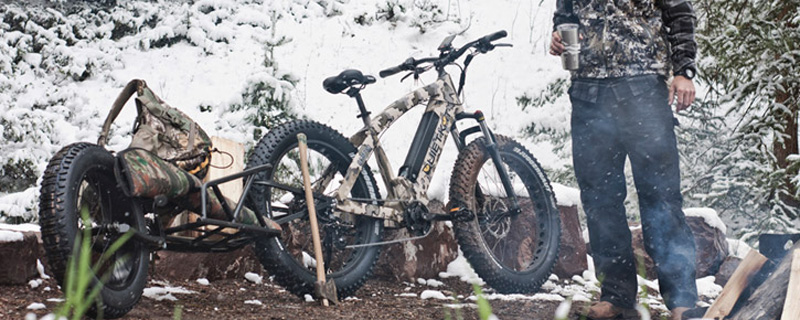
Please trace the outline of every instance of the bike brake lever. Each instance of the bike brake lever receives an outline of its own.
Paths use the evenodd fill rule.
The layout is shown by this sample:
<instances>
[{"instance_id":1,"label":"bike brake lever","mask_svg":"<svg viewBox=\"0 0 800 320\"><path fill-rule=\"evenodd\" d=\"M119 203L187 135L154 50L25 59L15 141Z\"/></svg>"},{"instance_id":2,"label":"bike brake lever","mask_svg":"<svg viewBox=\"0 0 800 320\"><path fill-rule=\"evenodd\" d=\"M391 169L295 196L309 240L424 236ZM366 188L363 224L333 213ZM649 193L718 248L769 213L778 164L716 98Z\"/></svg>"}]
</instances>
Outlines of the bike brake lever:
<instances>
[{"instance_id":1,"label":"bike brake lever","mask_svg":"<svg viewBox=\"0 0 800 320\"><path fill-rule=\"evenodd\" d=\"M415 80L419 80L419 75L431 69L433 65L429 65L429 66L420 67L416 67L413 71L404 76L400 81L401 82L407 78L413 75Z\"/></svg>"},{"instance_id":2,"label":"bike brake lever","mask_svg":"<svg viewBox=\"0 0 800 320\"><path fill-rule=\"evenodd\" d=\"M495 47L513 47L513 44L507 43L497 43L499 44L494 44Z\"/></svg>"},{"instance_id":3,"label":"bike brake lever","mask_svg":"<svg viewBox=\"0 0 800 320\"><path fill-rule=\"evenodd\" d=\"M400 79L400 82L402 82L409 77L413 75L415 75L415 78L418 78L418 75L416 75L416 72L410 72L404 76Z\"/></svg>"}]
</instances>

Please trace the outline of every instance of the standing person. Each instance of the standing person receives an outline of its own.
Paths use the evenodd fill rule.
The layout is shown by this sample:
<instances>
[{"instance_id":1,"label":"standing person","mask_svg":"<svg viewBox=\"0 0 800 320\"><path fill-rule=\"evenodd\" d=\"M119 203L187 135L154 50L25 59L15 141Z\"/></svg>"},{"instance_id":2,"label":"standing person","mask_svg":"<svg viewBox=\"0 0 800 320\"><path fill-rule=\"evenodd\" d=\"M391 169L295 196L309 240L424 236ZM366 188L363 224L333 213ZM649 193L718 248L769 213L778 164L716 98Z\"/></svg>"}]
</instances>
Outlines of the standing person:
<instances>
[{"instance_id":1,"label":"standing person","mask_svg":"<svg viewBox=\"0 0 800 320\"><path fill-rule=\"evenodd\" d=\"M569 93L573 108L571 118L574 168L581 192L581 199L586 215L595 268L601 283L601 298L589 308L587 316L594 319L610 319L627 312L636 305L637 282L634 256L623 202L626 196L625 161L629 157L638 196L645 248L656 264L661 294L674 319L680 319L684 311L695 306L697 295L695 280L695 250L693 236L685 221L680 190L679 159L673 127L677 122L669 106L674 102L678 111L688 108L695 96L694 84L696 47L694 39L695 17L691 4L685 0L557 0L557 9L553 19L555 27L564 23L578 23L581 47L578 70L572 71L572 83ZM552 36L550 54L560 55L566 50L557 31Z\"/></svg>"}]
</instances>

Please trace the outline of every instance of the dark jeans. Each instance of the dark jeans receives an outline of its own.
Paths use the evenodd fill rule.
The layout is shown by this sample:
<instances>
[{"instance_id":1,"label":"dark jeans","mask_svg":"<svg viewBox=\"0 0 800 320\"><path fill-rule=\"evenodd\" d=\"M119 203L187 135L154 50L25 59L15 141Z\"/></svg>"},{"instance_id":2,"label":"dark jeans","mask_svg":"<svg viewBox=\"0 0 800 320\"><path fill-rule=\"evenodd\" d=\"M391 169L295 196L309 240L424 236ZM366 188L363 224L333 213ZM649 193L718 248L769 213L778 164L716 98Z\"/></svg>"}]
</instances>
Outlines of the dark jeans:
<instances>
[{"instance_id":1,"label":"dark jeans","mask_svg":"<svg viewBox=\"0 0 800 320\"><path fill-rule=\"evenodd\" d=\"M615 79L574 79L570 93L573 109L571 118L574 167L581 192L581 199L586 215L596 273L601 283L601 300L611 302L619 307L632 308L636 303L637 284L631 240L623 202L626 197L626 184L624 170L626 157L630 159L635 184L638 194L645 248L656 264L661 294L668 308L683 307L694 307L697 297L695 278L695 248L692 233L685 221L680 190L680 175L673 114L667 102L668 92L665 81L659 76L650 75Z\"/></svg>"}]
</instances>

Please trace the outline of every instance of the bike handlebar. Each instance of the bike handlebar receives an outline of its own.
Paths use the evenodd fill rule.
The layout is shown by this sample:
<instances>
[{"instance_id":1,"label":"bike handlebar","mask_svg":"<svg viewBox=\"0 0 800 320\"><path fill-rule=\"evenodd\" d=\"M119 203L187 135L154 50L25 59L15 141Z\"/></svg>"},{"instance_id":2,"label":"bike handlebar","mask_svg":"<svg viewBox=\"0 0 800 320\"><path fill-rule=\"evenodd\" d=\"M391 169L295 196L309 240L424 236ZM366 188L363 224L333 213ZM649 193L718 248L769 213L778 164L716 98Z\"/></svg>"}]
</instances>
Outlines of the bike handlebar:
<instances>
[{"instance_id":1,"label":"bike handlebar","mask_svg":"<svg viewBox=\"0 0 800 320\"><path fill-rule=\"evenodd\" d=\"M478 49L482 54L492 50L495 46L492 42L507 36L505 29L500 31L490 34L468 43L456 50L450 50L440 47L441 53L440 57L435 57L419 59L409 58L399 65L379 71L379 77L384 78L396 74L403 71L416 71L419 64L432 62L438 68L443 67L453 62L465 53L469 49L474 47Z\"/></svg>"},{"instance_id":2,"label":"bike handlebar","mask_svg":"<svg viewBox=\"0 0 800 320\"><path fill-rule=\"evenodd\" d=\"M409 58L401 64L397 66L386 69L379 72L379 77L384 78L406 70L412 70L416 66L416 62L414 58Z\"/></svg>"},{"instance_id":3,"label":"bike handlebar","mask_svg":"<svg viewBox=\"0 0 800 320\"><path fill-rule=\"evenodd\" d=\"M503 38L507 36L507 32L505 30L501 30L499 31L489 35L484 36L484 37L480 39L486 42L491 42Z\"/></svg>"}]
</instances>

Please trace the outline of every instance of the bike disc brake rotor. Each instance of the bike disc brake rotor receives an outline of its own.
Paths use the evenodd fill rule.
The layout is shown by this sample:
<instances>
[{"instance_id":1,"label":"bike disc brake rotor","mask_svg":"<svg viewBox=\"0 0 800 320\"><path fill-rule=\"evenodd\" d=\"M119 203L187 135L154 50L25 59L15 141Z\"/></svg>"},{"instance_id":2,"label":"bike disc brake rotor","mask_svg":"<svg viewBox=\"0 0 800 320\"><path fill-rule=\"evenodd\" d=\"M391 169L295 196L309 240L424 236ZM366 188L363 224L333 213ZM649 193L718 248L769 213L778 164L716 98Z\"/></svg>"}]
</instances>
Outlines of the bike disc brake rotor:
<instances>
[{"instance_id":1,"label":"bike disc brake rotor","mask_svg":"<svg viewBox=\"0 0 800 320\"><path fill-rule=\"evenodd\" d=\"M490 197L483 205L481 212L482 213L479 217L480 221L481 232L490 234L497 239L502 239L508 234L511 229L511 217L504 213L508 212L508 207L504 201L496 198Z\"/></svg>"}]
</instances>

